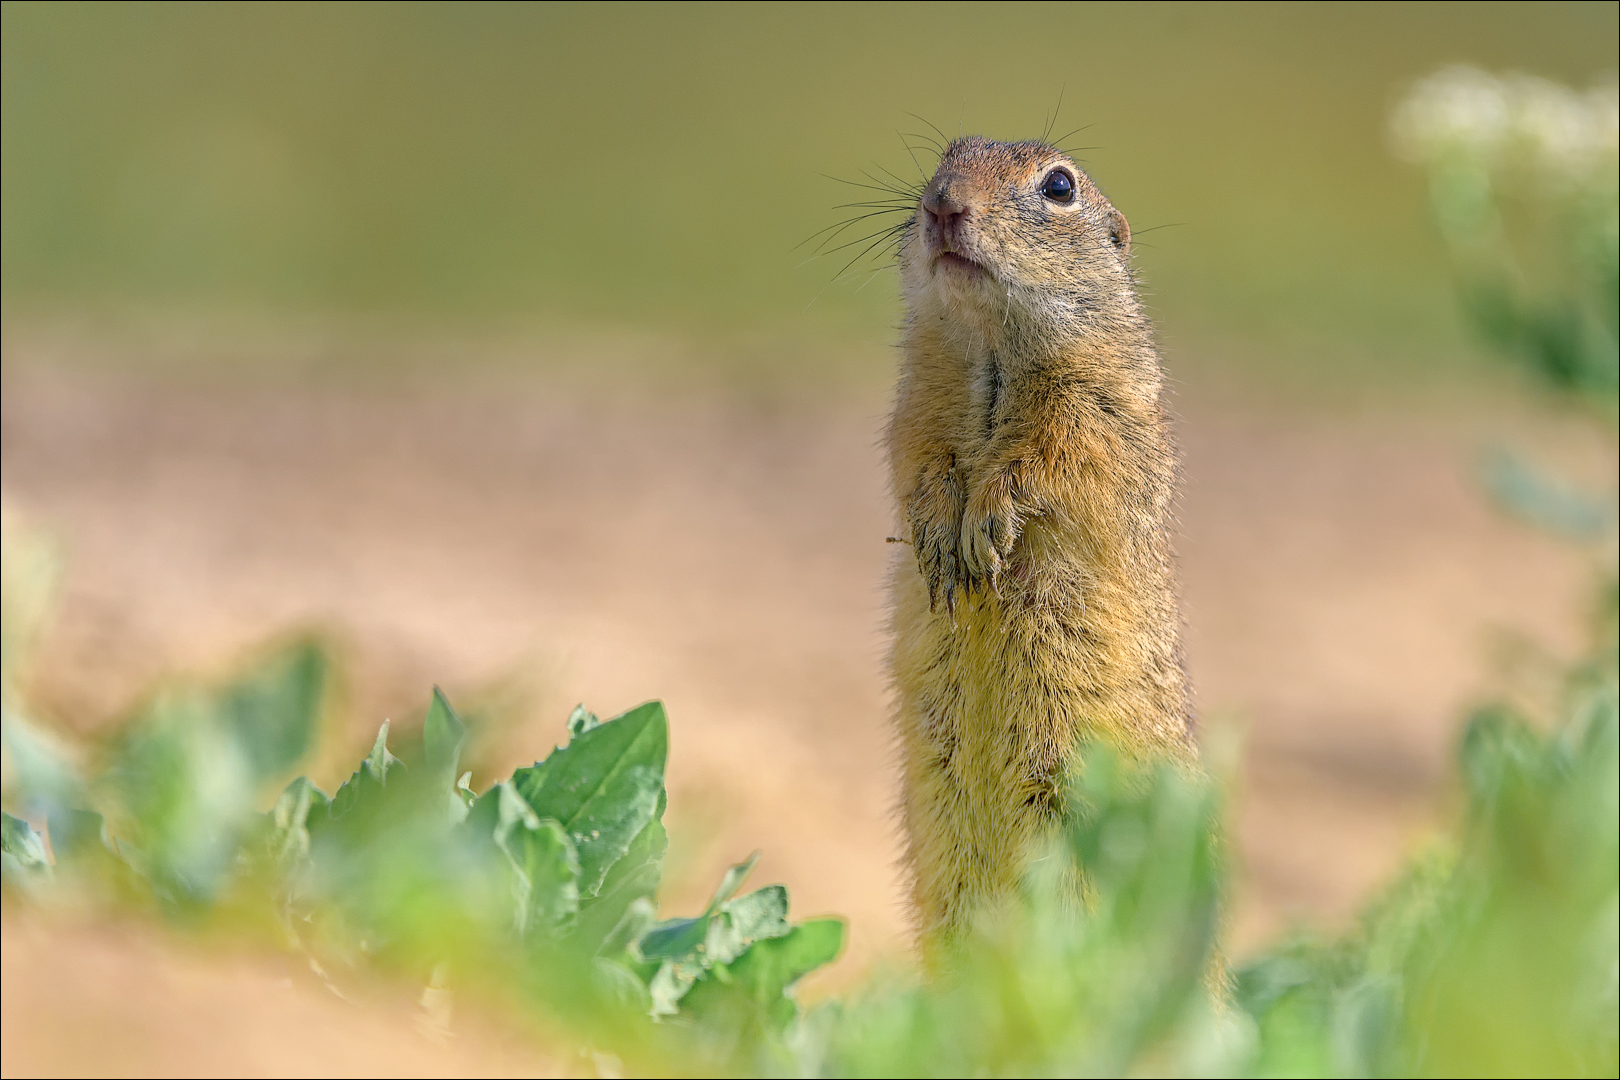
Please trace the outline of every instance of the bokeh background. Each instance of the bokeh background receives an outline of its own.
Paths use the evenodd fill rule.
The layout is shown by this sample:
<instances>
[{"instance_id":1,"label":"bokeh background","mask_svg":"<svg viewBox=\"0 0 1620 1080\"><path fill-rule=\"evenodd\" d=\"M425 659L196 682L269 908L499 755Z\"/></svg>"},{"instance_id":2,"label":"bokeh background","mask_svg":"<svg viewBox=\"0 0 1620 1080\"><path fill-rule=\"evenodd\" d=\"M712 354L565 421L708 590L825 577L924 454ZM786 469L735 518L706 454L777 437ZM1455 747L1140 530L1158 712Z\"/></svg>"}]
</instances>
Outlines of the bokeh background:
<instances>
[{"instance_id":1,"label":"bokeh background","mask_svg":"<svg viewBox=\"0 0 1620 1080\"><path fill-rule=\"evenodd\" d=\"M884 263L804 242L845 217L871 179L926 174L937 134L1061 135L1127 217L1172 382L1186 469L1180 544L1192 669L1211 758L1231 779L1238 888L1230 917L1234 953L1297 925L1340 926L1445 812L1447 759L1461 711L1513 672L1574 649L1591 578L1590 557L1495 511L1478 484L1480 458L1501 443L1600 487L1616 466L1603 441L1488 361L1457 315L1450 267L1427 219L1423 175L1390 152L1388 114L1416 80L1449 63L1530 73L1580 88L1614 75L1620 26L1615 4L897 5L4 4L0 189L4 492L8 513L53 533L66 559L65 585L31 694L66 731L101 729L167 673L224 669L273 636L314 626L344 659L344 715L316 772L329 786L383 716L409 723L435 682L482 719L475 785L546 752L576 700L607 714L661 696L673 715L671 907L696 906L722 866L761 846L760 878L789 884L797 911L848 915L852 946L828 986L905 951L882 656L889 514L877 442L894 368L895 283ZM450 1053L415 1034L409 1001L347 1006L312 998L253 957L195 954L147 928L35 921L5 913L6 1072L37 1061L18 1030L46 1030L93 1072L109 1031L146 1071L513 1068L498 1034ZM399 1057L352 1060L357 1032ZM293 1044L273 1032L291 1022L314 1034Z\"/></svg>"}]
</instances>

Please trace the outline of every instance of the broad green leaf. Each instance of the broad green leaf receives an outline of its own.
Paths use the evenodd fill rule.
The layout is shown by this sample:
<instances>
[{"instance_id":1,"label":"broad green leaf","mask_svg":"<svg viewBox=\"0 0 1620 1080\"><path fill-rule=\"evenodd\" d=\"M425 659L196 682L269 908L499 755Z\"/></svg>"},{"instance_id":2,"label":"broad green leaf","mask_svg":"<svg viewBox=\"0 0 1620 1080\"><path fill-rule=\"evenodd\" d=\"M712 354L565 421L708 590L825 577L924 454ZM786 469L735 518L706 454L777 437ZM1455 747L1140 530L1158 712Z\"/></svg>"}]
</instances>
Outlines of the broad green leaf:
<instances>
[{"instance_id":1,"label":"broad green leaf","mask_svg":"<svg viewBox=\"0 0 1620 1080\"><path fill-rule=\"evenodd\" d=\"M843 946L844 926L840 919L819 919L799 924L782 936L754 941L732 963L716 964L679 999L681 1011L700 1022L709 1021L731 1027L781 1030L796 1016L796 1004L785 995L792 985L809 972L835 960Z\"/></svg>"},{"instance_id":2,"label":"broad green leaf","mask_svg":"<svg viewBox=\"0 0 1620 1080\"><path fill-rule=\"evenodd\" d=\"M300 762L314 742L319 723L328 666L324 651L312 641L301 641L237 678L217 692L214 712L239 745L256 784L280 778Z\"/></svg>"},{"instance_id":3,"label":"broad green leaf","mask_svg":"<svg viewBox=\"0 0 1620 1080\"><path fill-rule=\"evenodd\" d=\"M668 845L667 833L662 823L663 799L662 793L654 817L637 836L624 855L611 868L595 896L582 902L574 931L575 938L588 949L615 952L623 949L629 940L612 947L605 941L622 924L633 905L652 900L660 884L663 857ZM637 929L636 938L645 930L644 926Z\"/></svg>"},{"instance_id":4,"label":"broad green leaf","mask_svg":"<svg viewBox=\"0 0 1620 1080\"><path fill-rule=\"evenodd\" d=\"M642 934L634 951L643 962L659 965L650 982L654 1016L669 1015L677 1011L684 996L694 987L715 979L725 983L732 978L730 967L765 941L788 938L795 929L787 922L788 894L783 885L768 886L738 898L730 899L759 857L757 852L746 861L729 869L705 912L696 918L678 918L655 924ZM804 940L817 941L818 930Z\"/></svg>"},{"instance_id":5,"label":"broad green leaf","mask_svg":"<svg viewBox=\"0 0 1620 1080\"><path fill-rule=\"evenodd\" d=\"M655 816L663 790L663 777L667 748L667 722L662 703L650 702L579 734L540 763L514 773L511 783L539 816L560 822L578 850L580 865L579 891L582 897L595 897L608 873Z\"/></svg>"},{"instance_id":6,"label":"broad green leaf","mask_svg":"<svg viewBox=\"0 0 1620 1080\"><path fill-rule=\"evenodd\" d=\"M645 933L638 943L639 952L647 961L679 960L695 956L699 947L703 945L708 933L709 916L705 915L694 918L676 918L660 922Z\"/></svg>"},{"instance_id":7,"label":"broad green leaf","mask_svg":"<svg viewBox=\"0 0 1620 1080\"><path fill-rule=\"evenodd\" d=\"M132 828L131 847L120 846L137 869L149 876L158 895L169 902L202 902L210 898L230 865L241 833L253 818L257 791L256 776L247 754L232 725L219 722L212 696L196 692L177 691L161 696L113 742L106 778Z\"/></svg>"},{"instance_id":8,"label":"broad green leaf","mask_svg":"<svg viewBox=\"0 0 1620 1080\"><path fill-rule=\"evenodd\" d=\"M507 855L517 875L515 926L521 934L557 924L575 913L578 908L579 861L573 845L560 823L550 819L540 819L510 783L497 784L498 816L493 833L494 842Z\"/></svg>"},{"instance_id":9,"label":"broad green leaf","mask_svg":"<svg viewBox=\"0 0 1620 1080\"><path fill-rule=\"evenodd\" d=\"M385 786L392 771L403 768L402 764L386 749L389 724L386 720L380 727L372 749L356 771L339 789L328 805L328 817L334 820L342 818L376 797Z\"/></svg>"},{"instance_id":10,"label":"broad green leaf","mask_svg":"<svg viewBox=\"0 0 1620 1080\"><path fill-rule=\"evenodd\" d=\"M633 1014L645 1015L651 1012L652 1000L647 985L631 970L620 963L603 957L595 957L592 961L590 971L599 991L604 993L607 998Z\"/></svg>"},{"instance_id":11,"label":"broad green leaf","mask_svg":"<svg viewBox=\"0 0 1620 1080\"><path fill-rule=\"evenodd\" d=\"M110 798L112 820L122 832L117 848L167 902L199 903L209 900L234 863L239 845L254 822L262 785L284 774L303 757L313 739L320 712L326 669L325 655L313 643L301 641L215 689L180 687L159 695L109 742L101 791ZM84 829L64 828L63 837L91 831L87 821Z\"/></svg>"},{"instance_id":12,"label":"broad green leaf","mask_svg":"<svg viewBox=\"0 0 1620 1080\"><path fill-rule=\"evenodd\" d=\"M9 884L20 887L28 887L50 874L51 869L41 836L25 821L8 814L0 814L0 867L3 871L3 879Z\"/></svg>"},{"instance_id":13,"label":"broad green leaf","mask_svg":"<svg viewBox=\"0 0 1620 1080\"><path fill-rule=\"evenodd\" d=\"M682 961L703 968L732 961L757 939L785 936L791 929L785 918L788 908L787 889L778 885L766 887L741 898L720 904L719 908L694 918L678 918L661 922L647 931L638 942L638 951L646 961ZM743 876L730 873L717 896L735 888Z\"/></svg>"},{"instance_id":14,"label":"broad green leaf","mask_svg":"<svg viewBox=\"0 0 1620 1080\"><path fill-rule=\"evenodd\" d=\"M455 778L460 754L466 738L466 725L456 713L440 689L435 686L424 726L423 734L426 766L436 779L442 775L444 784L449 787Z\"/></svg>"},{"instance_id":15,"label":"broad green leaf","mask_svg":"<svg viewBox=\"0 0 1620 1080\"><path fill-rule=\"evenodd\" d=\"M742 899L741 909L746 928L739 930L730 912L731 898L757 862L761 853L755 852L746 860L729 868L702 914L694 918L677 918L664 921L649 929L638 942L638 951L647 961L688 960L705 966L715 961L714 948L721 949L720 963L730 960L755 936L751 931L757 927L768 927L772 936L786 932L787 893L781 886L769 887Z\"/></svg>"},{"instance_id":16,"label":"broad green leaf","mask_svg":"<svg viewBox=\"0 0 1620 1080\"><path fill-rule=\"evenodd\" d=\"M705 958L709 964L727 964L743 953L755 940L782 937L792 930L787 920L788 896L785 886L775 885L766 887L724 904L718 912L710 918L704 943Z\"/></svg>"},{"instance_id":17,"label":"broad green leaf","mask_svg":"<svg viewBox=\"0 0 1620 1080\"><path fill-rule=\"evenodd\" d=\"M271 830L269 843L272 856L278 861L284 863L298 862L308 857L310 850L309 818L312 813L320 817L328 812L330 804L328 797L305 777L298 777L284 790L270 814Z\"/></svg>"},{"instance_id":18,"label":"broad green leaf","mask_svg":"<svg viewBox=\"0 0 1620 1080\"><path fill-rule=\"evenodd\" d=\"M699 964L666 960L659 967L648 984L650 1003L649 1013L654 1017L672 1016L680 1012L680 1003L704 972Z\"/></svg>"},{"instance_id":19,"label":"broad green leaf","mask_svg":"<svg viewBox=\"0 0 1620 1080\"><path fill-rule=\"evenodd\" d=\"M440 689L435 686L423 730L425 764L430 784L443 788L447 795L450 820L457 823L467 816L468 803L457 791L454 782L461 752L466 738L466 725L455 712Z\"/></svg>"},{"instance_id":20,"label":"broad green leaf","mask_svg":"<svg viewBox=\"0 0 1620 1080\"><path fill-rule=\"evenodd\" d=\"M579 859L569 836L556 821L539 817L510 782L501 782L479 797L469 813L466 827L478 835L487 835L504 855L512 872L513 904L513 926L521 936L539 929L551 929L569 920L579 909Z\"/></svg>"},{"instance_id":21,"label":"broad green leaf","mask_svg":"<svg viewBox=\"0 0 1620 1080\"><path fill-rule=\"evenodd\" d=\"M756 971L761 978L768 975L771 983L787 989L805 975L836 960L843 949L845 930L844 920L836 918L823 918L804 921L794 926L790 932L780 938L759 941L754 948L760 950ZM733 964L733 975L738 974Z\"/></svg>"},{"instance_id":22,"label":"broad green leaf","mask_svg":"<svg viewBox=\"0 0 1620 1080\"><path fill-rule=\"evenodd\" d=\"M629 948L657 923L656 907L649 898L642 897L634 900L627 906L619 922L602 941L597 951L601 956L617 958L623 955L629 956Z\"/></svg>"},{"instance_id":23,"label":"broad green leaf","mask_svg":"<svg viewBox=\"0 0 1620 1080\"><path fill-rule=\"evenodd\" d=\"M512 829L500 844L522 874L526 887L517 907L520 931L526 934L538 928L548 928L564 921L577 912L579 864L577 854L567 834L558 823L550 819L542 819L535 829L522 825Z\"/></svg>"}]
</instances>

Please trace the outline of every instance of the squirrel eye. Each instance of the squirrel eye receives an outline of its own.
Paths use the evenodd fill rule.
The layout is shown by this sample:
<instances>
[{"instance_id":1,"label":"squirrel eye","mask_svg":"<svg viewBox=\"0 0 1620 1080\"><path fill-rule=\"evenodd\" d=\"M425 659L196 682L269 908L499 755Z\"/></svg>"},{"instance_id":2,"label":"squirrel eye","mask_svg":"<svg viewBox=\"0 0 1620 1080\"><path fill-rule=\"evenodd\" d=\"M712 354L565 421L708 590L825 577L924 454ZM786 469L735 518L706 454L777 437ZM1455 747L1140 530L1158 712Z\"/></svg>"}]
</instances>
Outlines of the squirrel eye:
<instances>
[{"instance_id":1,"label":"squirrel eye","mask_svg":"<svg viewBox=\"0 0 1620 1080\"><path fill-rule=\"evenodd\" d=\"M1041 186L1041 193L1049 200L1060 203L1067 203L1073 200L1075 192L1075 179L1066 169L1058 168L1047 174Z\"/></svg>"}]
</instances>

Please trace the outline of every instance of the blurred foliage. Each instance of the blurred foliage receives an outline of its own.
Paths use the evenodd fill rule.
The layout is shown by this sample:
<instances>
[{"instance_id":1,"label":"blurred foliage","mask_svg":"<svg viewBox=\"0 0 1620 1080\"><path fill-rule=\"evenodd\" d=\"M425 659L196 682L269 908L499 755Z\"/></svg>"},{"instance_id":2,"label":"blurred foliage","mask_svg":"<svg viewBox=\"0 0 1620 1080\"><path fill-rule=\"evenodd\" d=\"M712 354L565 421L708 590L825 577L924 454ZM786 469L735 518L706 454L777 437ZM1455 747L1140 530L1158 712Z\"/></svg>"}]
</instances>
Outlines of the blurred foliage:
<instances>
[{"instance_id":1,"label":"blurred foliage","mask_svg":"<svg viewBox=\"0 0 1620 1080\"><path fill-rule=\"evenodd\" d=\"M807 259L799 245L862 194L832 180L929 169L931 127L1022 139L1055 124L1131 221L1155 314L1171 333L1202 330L1434 357L1456 332L1445 311L1445 260L1424 227L1422 186L1383 153L1385 103L1413 78L1462 54L1580 84L1617 66L1616 10L1606 3L1450 5L1196 4L972 5L936 18L908 5L7 3L1 11L0 265L8 313L138 305L279 315L338 312L433 321L530 318L635 327L879 336L893 323L893 283L866 263L830 284L842 261Z\"/></svg>"},{"instance_id":2,"label":"blurred foliage","mask_svg":"<svg viewBox=\"0 0 1620 1080\"><path fill-rule=\"evenodd\" d=\"M373 971L417 979L445 998L459 989L515 1001L567 1029L570 1040L645 1061L695 1056L724 1031L731 1061L739 1039L775 1039L798 1016L788 988L841 951L844 926L836 919L789 923L787 891L779 885L736 896L754 860L733 868L699 917L659 921L652 903L667 842L662 825L667 724L662 706L651 702L606 722L577 709L566 746L477 795L456 768L467 729L444 696L435 690L419 738L403 740L403 760L391 751L387 723L352 776L331 796L299 776L274 796L274 781L310 749L319 718L326 659L312 642L298 642L219 687L189 687L159 696L84 756L93 763L66 798L51 777L75 766L58 759L37 779L31 763L8 758L8 806L45 825L51 847L25 817L4 816L5 882L43 905L135 903L193 930L254 935L301 954L334 987ZM35 725L20 714L7 714L7 746ZM690 1022L655 1027L657 1016Z\"/></svg>"},{"instance_id":3,"label":"blurred foliage","mask_svg":"<svg viewBox=\"0 0 1620 1080\"><path fill-rule=\"evenodd\" d=\"M1469 721L1460 751L1465 806L1457 836L1411 864L1402 879L1366 911L1357 932L1339 943L1298 943L1262 958L1239 974L1237 1001L1260 1025L1260 1075L1435 1076L1478 1075L1613 1075L1617 1068L1617 976L1620 858L1615 658L1611 592L1607 639L1567 680L1562 713L1552 731L1502 705L1481 710Z\"/></svg>"},{"instance_id":4,"label":"blurred foliage","mask_svg":"<svg viewBox=\"0 0 1620 1080\"><path fill-rule=\"evenodd\" d=\"M4 882L9 895L48 909L134 905L193 933L246 935L302 956L335 989L374 973L419 981L442 1014L459 995L502 1003L552 1049L644 1074L853 1076L1176 1075L1201 1076L1612 1075L1618 1066L1616 985L1620 891L1620 750L1613 589L1590 657L1568 673L1556 716L1532 718L1495 705L1472 719L1460 749L1463 809L1457 834L1421 857L1342 940L1285 942L1229 976L1217 939L1224 878L1218 793L1207 779L1171 766L1128 765L1099 745L1084 750L1063 826L1031 869L1020 896L935 962L931 977L879 976L851 996L802 1010L792 985L839 954L844 928L837 919L792 923L782 885L739 893L754 860L734 866L696 917L658 918L668 726L657 702L604 721L580 707L569 720L567 745L477 793L458 765L467 725L435 690L420 733L392 742L386 723L352 777L330 796L302 777L279 785L315 743L329 662L313 642L295 642L219 686L172 686L94 744L69 749L18 703L5 714ZM30 583L8 573L8 599Z\"/></svg>"}]
</instances>

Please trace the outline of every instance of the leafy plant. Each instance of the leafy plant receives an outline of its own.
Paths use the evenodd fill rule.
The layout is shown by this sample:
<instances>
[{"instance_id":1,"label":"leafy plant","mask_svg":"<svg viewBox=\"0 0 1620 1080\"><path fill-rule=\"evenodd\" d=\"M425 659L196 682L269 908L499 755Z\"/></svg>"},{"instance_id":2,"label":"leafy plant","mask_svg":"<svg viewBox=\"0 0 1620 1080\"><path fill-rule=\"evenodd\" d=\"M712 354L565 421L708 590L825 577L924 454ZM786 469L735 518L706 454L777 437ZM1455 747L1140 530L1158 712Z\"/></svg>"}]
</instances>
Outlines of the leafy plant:
<instances>
[{"instance_id":1,"label":"leafy plant","mask_svg":"<svg viewBox=\"0 0 1620 1080\"><path fill-rule=\"evenodd\" d=\"M779 884L737 896L754 859L731 869L709 907L698 918L658 921L653 903L667 841L662 822L668 730L663 706L653 701L605 722L581 708L570 718L568 744L476 795L456 769L467 727L442 693L434 691L419 740L395 756L385 723L355 773L330 797L303 776L290 781L266 813L255 810L267 787L302 759L318 731L327 660L314 642L297 642L220 688L182 687L160 695L90 755L96 768L69 786L70 801L35 798L62 787L17 774L13 801L42 810L55 859L28 820L5 814L5 883L47 904L68 888L148 906L186 926L264 933L310 958L326 978L340 981L371 969L420 978L436 988L460 986L511 996L571 1022L583 1044L607 1040L629 1057L681 1039L653 1030L655 1019L705 1020L738 1038L777 1035L798 1016L790 991L797 979L837 957L844 933L839 920L789 923L787 891ZM68 760L29 765L43 777L75 772ZM7 717L8 737L31 738L21 715Z\"/></svg>"},{"instance_id":2,"label":"leafy plant","mask_svg":"<svg viewBox=\"0 0 1620 1080\"><path fill-rule=\"evenodd\" d=\"M1228 976L1216 942L1223 876L1217 793L1208 780L1168 767L1129 766L1100 746L1087 749L1068 804L1075 809L1009 909L994 913L926 979L895 975L804 1014L790 994L795 981L838 955L844 927L834 919L792 924L784 887L739 892L755 860L733 866L698 916L657 919L668 729L663 707L651 702L605 722L576 709L567 745L476 795L457 765L466 727L442 693L434 692L420 738L392 753L387 724L349 780L330 796L299 776L261 813L252 803L317 732L327 660L311 642L295 643L224 687L170 690L86 758L99 763L74 785L83 802L48 806L48 840L19 816L3 819L6 887L47 906L74 892L165 913L178 926L258 935L305 955L336 983L378 971L420 980L437 991L495 995L517 1002L546 1036L603 1052L644 1071L801 1075L1073 1075L1148 1071L1192 1075L1432 1075L1549 1070L1599 1076L1616 1069L1616 905L1619 748L1612 609L1594 658L1570 674L1562 722L1548 733L1500 706L1479 713L1461 747L1465 810L1457 839L1420 858L1341 941L1285 943ZM29 807L34 776L17 773L10 797ZM61 760L43 770L48 779L74 768Z\"/></svg>"}]
</instances>

